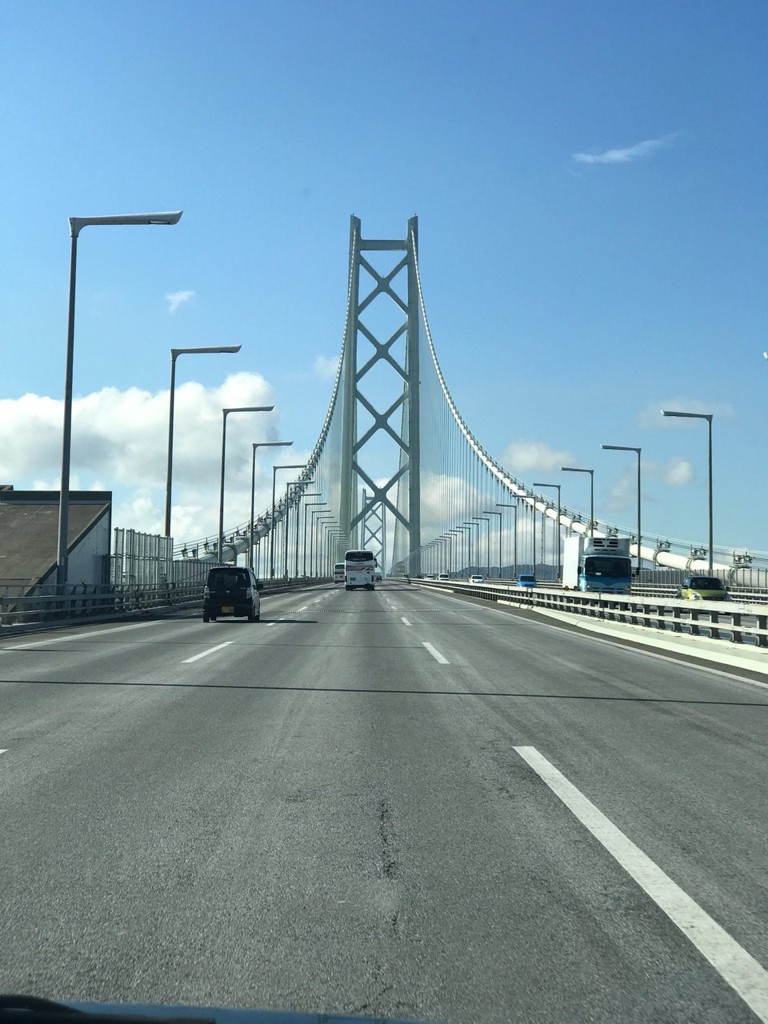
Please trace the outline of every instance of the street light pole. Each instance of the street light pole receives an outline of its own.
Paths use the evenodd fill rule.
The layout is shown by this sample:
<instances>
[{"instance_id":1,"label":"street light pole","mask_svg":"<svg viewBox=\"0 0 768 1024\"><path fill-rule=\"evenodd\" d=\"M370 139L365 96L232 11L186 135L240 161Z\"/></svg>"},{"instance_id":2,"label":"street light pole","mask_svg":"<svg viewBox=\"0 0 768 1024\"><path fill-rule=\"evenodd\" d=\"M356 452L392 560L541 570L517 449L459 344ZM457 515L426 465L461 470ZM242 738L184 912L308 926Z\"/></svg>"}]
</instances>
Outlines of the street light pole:
<instances>
[{"instance_id":1,"label":"street light pole","mask_svg":"<svg viewBox=\"0 0 768 1024\"><path fill-rule=\"evenodd\" d=\"M318 524L326 520L330 523L331 520L335 520L335 516L329 511L325 513L318 509L311 513L310 548L310 571L314 578L320 574L317 572L319 560L318 551L320 542L319 537L316 542L314 541L317 536Z\"/></svg>"},{"instance_id":2,"label":"street light pole","mask_svg":"<svg viewBox=\"0 0 768 1024\"><path fill-rule=\"evenodd\" d=\"M289 481L286 486L286 495L284 520L285 528L284 553L285 567L285 579L290 578L289 550L290 546L289 529L289 503L290 491L292 487L299 488L315 482L313 479ZM297 576L298 574L298 526L300 515L299 510L301 497L300 499L300 492L297 501L297 509L295 533L296 537L296 556Z\"/></svg>"},{"instance_id":3,"label":"street light pole","mask_svg":"<svg viewBox=\"0 0 768 1024\"><path fill-rule=\"evenodd\" d=\"M171 537L171 504L174 424L175 390L175 367L178 356L184 354L199 354L238 353L241 348L240 344L233 346L220 346L171 349L171 369L169 393L169 419L166 485L165 502L165 537Z\"/></svg>"},{"instance_id":4,"label":"street light pole","mask_svg":"<svg viewBox=\"0 0 768 1024\"><path fill-rule=\"evenodd\" d=\"M454 549L454 541L458 541L459 534L457 530L452 529L445 532L449 540L449 557L448 574L452 579L453 575Z\"/></svg>"},{"instance_id":5,"label":"street light pole","mask_svg":"<svg viewBox=\"0 0 768 1024\"><path fill-rule=\"evenodd\" d=\"M590 477L590 536L594 535L595 522L594 519L594 469L588 469L562 466L561 471L577 472L582 473L588 473Z\"/></svg>"},{"instance_id":6,"label":"street light pole","mask_svg":"<svg viewBox=\"0 0 768 1024\"><path fill-rule=\"evenodd\" d=\"M710 575L713 571L713 481L712 458L712 426L713 414L707 414L662 410L662 415L667 417L693 418L706 420L708 424L708 541L709 554L708 558Z\"/></svg>"},{"instance_id":7,"label":"street light pole","mask_svg":"<svg viewBox=\"0 0 768 1024\"><path fill-rule=\"evenodd\" d=\"M332 550L332 544L337 542L343 534L336 523L334 516L333 519L327 523L323 523L322 527L326 532L323 544L323 563L320 568L328 575L333 575L329 572Z\"/></svg>"},{"instance_id":8,"label":"street light pole","mask_svg":"<svg viewBox=\"0 0 768 1024\"><path fill-rule=\"evenodd\" d=\"M452 537L448 533L444 533L441 539L446 546L446 550L441 546L438 553L436 565L434 571L436 577L442 571L444 571L443 566L447 566L450 561Z\"/></svg>"},{"instance_id":9,"label":"street light pole","mask_svg":"<svg viewBox=\"0 0 768 1024\"><path fill-rule=\"evenodd\" d=\"M304 463L300 464L295 464L279 466L273 466L272 503L272 526L270 532L270 578L274 578L275 518L276 505L275 500L276 474L279 470L288 469L299 469L304 468Z\"/></svg>"},{"instance_id":10,"label":"street light pole","mask_svg":"<svg viewBox=\"0 0 768 1024\"><path fill-rule=\"evenodd\" d=\"M561 485L557 484L549 483L534 482L532 486L537 487L544 487L555 488L557 491L557 515L556 546L557 578L559 581L561 574L560 533L561 505Z\"/></svg>"},{"instance_id":11,"label":"street light pole","mask_svg":"<svg viewBox=\"0 0 768 1024\"><path fill-rule=\"evenodd\" d=\"M482 510L484 515L493 515L498 517L499 535L499 580L501 579L502 567L502 535L503 513L491 510ZM489 544L490 542L490 524L489 526ZM490 564L488 570L490 578Z\"/></svg>"},{"instance_id":12,"label":"street light pole","mask_svg":"<svg viewBox=\"0 0 768 1024\"><path fill-rule=\"evenodd\" d=\"M464 550L464 542L467 542L470 547L471 545L471 532L469 538L466 537L466 532L471 530L471 528L463 524L455 526L455 531L461 531L462 542L461 551L463 558ZM469 561L469 555L468 558Z\"/></svg>"},{"instance_id":13,"label":"street light pole","mask_svg":"<svg viewBox=\"0 0 768 1024\"><path fill-rule=\"evenodd\" d=\"M309 492L301 491L299 495L296 511L296 522L295 563L295 578L299 578L299 543L301 519L301 509L302 501L308 497L320 497L321 492ZM306 503L304 509L304 531L302 537L302 568L303 576L306 577Z\"/></svg>"},{"instance_id":14,"label":"street light pole","mask_svg":"<svg viewBox=\"0 0 768 1024\"><path fill-rule=\"evenodd\" d=\"M472 528L479 525L473 521L463 521L463 525L469 527L468 542L468 575L472 575L472 555L473 539ZM478 535L478 563L479 561L479 533Z\"/></svg>"},{"instance_id":15,"label":"street light pole","mask_svg":"<svg viewBox=\"0 0 768 1024\"><path fill-rule=\"evenodd\" d=\"M435 538L422 547L423 553L425 557L421 568L426 570L425 575L432 572L433 566L434 554L439 539Z\"/></svg>"},{"instance_id":16,"label":"street light pole","mask_svg":"<svg viewBox=\"0 0 768 1024\"><path fill-rule=\"evenodd\" d=\"M333 567L336 563L336 555L333 549L335 545L339 543L339 538L344 536L343 530L337 528L335 529L329 529L326 535L326 574L333 578Z\"/></svg>"},{"instance_id":17,"label":"street light pole","mask_svg":"<svg viewBox=\"0 0 768 1024\"><path fill-rule=\"evenodd\" d=\"M68 311L62 442L62 454L58 526L56 582L58 587L64 587L67 582L68 560L68 526L70 491L72 402L73 398L73 377L77 246L80 231L87 226L160 225L175 225L182 216L182 210L173 212L87 217L69 217L71 242Z\"/></svg>"},{"instance_id":18,"label":"street light pole","mask_svg":"<svg viewBox=\"0 0 768 1024\"><path fill-rule=\"evenodd\" d=\"M226 436L227 416L231 413L254 412L266 412L274 410L274 406L266 407L242 407L226 408L222 409L223 416L222 445L220 487L219 522L218 527L218 549L217 553L220 564L224 564L223 553L223 530L224 508L225 465L226 447Z\"/></svg>"},{"instance_id":19,"label":"street light pole","mask_svg":"<svg viewBox=\"0 0 768 1024\"><path fill-rule=\"evenodd\" d=\"M476 516L471 517L478 522L486 522L488 525L488 531L486 537L486 576L490 578L490 525L491 521L486 515ZM480 539L478 534L478 559L479 557L479 549Z\"/></svg>"},{"instance_id":20,"label":"street light pole","mask_svg":"<svg viewBox=\"0 0 768 1024\"><path fill-rule=\"evenodd\" d=\"M301 504L303 500L308 497L320 497L321 492L306 492L302 491L299 495L296 511L295 548L295 578L299 578L299 542L301 519ZM307 504L304 505L304 527L302 548L303 564L302 570L304 578L306 575L306 510Z\"/></svg>"},{"instance_id":21,"label":"street light pole","mask_svg":"<svg viewBox=\"0 0 768 1024\"><path fill-rule=\"evenodd\" d=\"M642 449L640 447L602 444L601 449L608 450L631 451L636 453L637 457L637 563L637 581L639 584L642 563L641 546L642 539L641 528L641 453Z\"/></svg>"},{"instance_id":22,"label":"street light pole","mask_svg":"<svg viewBox=\"0 0 768 1024\"><path fill-rule=\"evenodd\" d=\"M316 502L305 502L304 509L303 556L303 576L307 577L307 513L309 508L317 506L324 506L329 503L326 501L320 501ZM305 495L305 497L315 496L319 496L320 492ZM311 560L311 556L310 559L310 576L312 571Z\"/></svg>"},{"instance_id":23,"label":"street light pole","mask_svg":"<svg viewBox=\"0 0 768 1024\"><path fill-rule=\"evenodd\" d=\"M518 577L518 562L517 539L517 521L518 503L501 503L497 502L495 507L504 508L510 508L514 510L513 543L513 545L514 578ZM501 565L500 567L500 579L501 577Z\"/></svg>"},{"instance_id":24,"label":"street light pole","mask_svg":"<svg viewBox=\"0 0 768 1024\"><path fill-rule=\"evenodd\" d=\"M251 503L250 512L250 557L251 565L253 565L254 537L255 497L255 475L256 449L260 447L267 447L290 446L294 443L291 441L273 441L271 442L252 442L252 449Z\"/></svg>"}]
</instances>

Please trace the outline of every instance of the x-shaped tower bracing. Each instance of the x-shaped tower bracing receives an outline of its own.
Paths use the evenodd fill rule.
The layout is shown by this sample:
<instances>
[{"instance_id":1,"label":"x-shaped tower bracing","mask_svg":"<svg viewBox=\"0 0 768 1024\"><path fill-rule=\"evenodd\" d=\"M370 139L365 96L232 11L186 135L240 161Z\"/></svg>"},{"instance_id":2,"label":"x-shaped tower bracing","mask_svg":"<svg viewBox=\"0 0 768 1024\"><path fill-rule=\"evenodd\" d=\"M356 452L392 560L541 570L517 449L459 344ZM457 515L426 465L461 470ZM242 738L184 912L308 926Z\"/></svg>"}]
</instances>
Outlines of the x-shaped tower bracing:
<instances>
[{"instance_id":1,"label":"x-shaped tower bracing","mask_svg":"<svg viewBox=\"0 0 768 1024\"><path fill-rule=\"evenodd\" d=\"M420 526L419 396L419 307L416 271L417 217L409 220L406 240L375 240L362 238L360 220L352 216L350 231L350 306L347 323L342 370L343 398L342 412L341 521L351 546L358 546L362 534L363 545L375 539L377 534L366 536L366 522L380 520L382 542L387 509L407 531L411 556L409 571L419 572ZM377 483L365 463L366 450L377 436L383 434L395 442L399 453L399 468L382 483ZM382 339L361 317L381 295L390 300L403 319L394 331ZM397 390L383 399L365 393L366 380L378 366L388 366L397 374ZM363 254L370 251L404 253L387 272L379 272ZM358 414L363 409L373 420L367 429L358 435ZM361 295L360 269L372 278L373 286L367 294ZM405 299L396 288L395 280L405 270L406 292ZM402 360L396 357L395 346L404 339ZM396 429L389 420L400 411L400 430ZM391 497L394 487L402 500Z\"/></svg>"}]
</instances>

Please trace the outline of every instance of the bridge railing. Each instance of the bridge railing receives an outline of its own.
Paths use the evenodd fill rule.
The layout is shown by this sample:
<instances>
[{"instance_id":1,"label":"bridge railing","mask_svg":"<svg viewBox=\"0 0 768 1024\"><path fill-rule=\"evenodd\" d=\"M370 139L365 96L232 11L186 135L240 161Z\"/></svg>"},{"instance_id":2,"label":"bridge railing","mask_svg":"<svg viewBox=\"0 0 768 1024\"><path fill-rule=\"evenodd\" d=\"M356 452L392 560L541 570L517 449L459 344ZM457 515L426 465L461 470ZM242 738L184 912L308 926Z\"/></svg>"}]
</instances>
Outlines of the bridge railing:
<instances>
[{"instance_id":1,"label":"bridge railing","mask_svg":"<svg viewBox=\"0 0 768 1024\"><path fill-rule=\"evenodd\" d=\"M763 648L768 646L768 608L763 609L759 604L739 597L738 601L721 602L684 600L668 595L623 595L583 593L554 587L521 588L497 583L472 584L462 581L431 581L413 579L410 583L429 589L448 590L493 602L619 622L637 626L728 641L738 644L747 643ZM763 594L763 605L768 599L768 595Z\"/></svg>"},{"instance_id":2,"label":"bridge railing","mask_svg":"<svg viewBox=\"0 0 768 1024\"><path fill-rule=\"evenodd\" d=\"M129 618L144 613L162 613L202 607L204 579L181 583L162 583L150 585L100 586L85 585L67 586L62 594L55 585L45 585L31 588L3 587L0 591L0 631L55 624L64 625L80 621ZM307 578L291 579L273 579L264 585L263 594L269 594L327 581Z\"/></svg>"},{"instance_id":3,"label":"bridge railing","mask_svg":"<svg viewBox=\"0 0 768 1024\"><path fill-rule=\"evenodd\" d=\"M85 585L67 586L62 594L54 585L29 588L14 593L11 588L5 588L0 595L0 627L53 622L101 616L119 616L157 608L182 607L202 600L202 582L166 583L139 586Z\"/></svg>"},{"instance_id":4,"label":"bridge railing","mask_svg":"<svg viewBox=\"0 0 768 1024\"><path fill-rule=\"evenodd\" d=\"M632 582L631 596L676 598L679 590L679 583L643 583L639 584ZM768 589L730 584L727 589L732 599L752 604L768 604ZM484 586L501 587L514 587L515 580L490 578L485 580ZM539 578L537 587L558 590L563 590L562 584L554 580L543 580ZM476 586L461 578L451 579L451 584L455 584L460 587L467 587ZM424 580L429 583L434 581Z\"/></svg>"}]
</instances>

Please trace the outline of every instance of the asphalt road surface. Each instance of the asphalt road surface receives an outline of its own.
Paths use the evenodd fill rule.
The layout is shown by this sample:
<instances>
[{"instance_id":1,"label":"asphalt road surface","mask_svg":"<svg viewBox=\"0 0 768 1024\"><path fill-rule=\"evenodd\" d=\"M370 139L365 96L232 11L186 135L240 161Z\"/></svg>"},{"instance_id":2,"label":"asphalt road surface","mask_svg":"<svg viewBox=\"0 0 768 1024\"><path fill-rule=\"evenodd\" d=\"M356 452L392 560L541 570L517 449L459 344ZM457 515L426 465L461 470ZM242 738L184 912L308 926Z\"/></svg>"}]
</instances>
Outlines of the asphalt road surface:
<instances>
[{"instance_id":1,"label":"asphalt road surface","mask_svg":"<svg viewBox=\"0 0 768 1024\"><path fill-rule=\"evenodd\" d=\"M150 622L86 626L0 640L0 989L62 999L263 1007L464 1022L768 1021L768 687L722 672L627 648L538 618L391 582L368 594L331 586L263 598L261 622L223 620L205 625L198 613Z\"/></svg>"}]
</instances>

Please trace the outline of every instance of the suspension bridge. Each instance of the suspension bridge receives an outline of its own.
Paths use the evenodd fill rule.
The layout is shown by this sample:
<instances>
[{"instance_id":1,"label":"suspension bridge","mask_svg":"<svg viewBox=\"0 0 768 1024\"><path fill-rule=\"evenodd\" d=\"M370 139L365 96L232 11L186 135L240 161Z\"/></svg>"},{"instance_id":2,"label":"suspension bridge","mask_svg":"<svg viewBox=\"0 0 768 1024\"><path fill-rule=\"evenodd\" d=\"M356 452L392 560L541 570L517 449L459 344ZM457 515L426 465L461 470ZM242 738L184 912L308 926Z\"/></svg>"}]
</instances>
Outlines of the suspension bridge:
<instances>
[{"instance_id":1,"label":"suspension bridge","mask_svg":"<svg viewBox=\"0 0 768 1024\"><path fill-rule=\"evenodd\" d=\"M216 536L177 545L177 557L228 562L243 554L262 576L320 575L349 548L372 548L387 573L415 575L428 570L463 575L476 571L501 578L527 571L554 577L564 536L591 533L629 538L631 556L643 567L738 573L761 561L743 549L705 546L658 536L632 528L604 521L560 503L524 481L488 453L462 416L443 375L428 320L420 273L417 217L409 219L404 239L365 239L359 217L351 217L348 284L342 348L328 409L314 448L304 467L285 467L297 471L282 493L274 493L270 506L252 520L224 531L222 549Z\"/></svg>"},{"instance_id":2,"label":"suspension bridge","mask_svg":"<svg viewBox=\"0 0 768 1024\"><path fill-rule=\"evenodd\" d=\"M287 1019L506 1021L633 1020L768 1021L766 842L765 692L768 616L748 599L713 608L675 599L628 596L617 601L543 588L510 598L503 584L389 582L362 597L328 583L328 568L347 546L372 548L388 572L509 575L547 567L564 534L632 532L552 502L487 454L460 413L441 371L421 289L415 219L402 240L366 240L352 219L346 320L339 366L322 428L307 463L273 468L273 501L236 528L184 547L173 561L171 538L139 535L147 562L190 574L152 582L126 573L120 550L113 557L121 583L87 594L38 591L0 599L2 848L0 882L5 916L0 968L7 987L115 1010L148 998L215 1016L215 1007L285 1006ZM242 559L268 580L260 624L200 615L205 562ZM649 566L702 565L710 552L641 538L631 544ZM737 552L718 550L716 566L733 566ZM106 532L110 494L96 493ZM240 1020L275 1016L235 1010ZM27 1019L36 1006L20 996Z\"/></svg>"}]
</instances>

